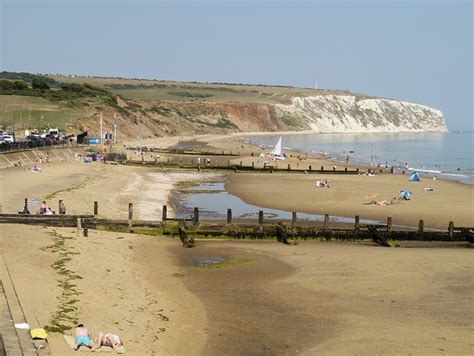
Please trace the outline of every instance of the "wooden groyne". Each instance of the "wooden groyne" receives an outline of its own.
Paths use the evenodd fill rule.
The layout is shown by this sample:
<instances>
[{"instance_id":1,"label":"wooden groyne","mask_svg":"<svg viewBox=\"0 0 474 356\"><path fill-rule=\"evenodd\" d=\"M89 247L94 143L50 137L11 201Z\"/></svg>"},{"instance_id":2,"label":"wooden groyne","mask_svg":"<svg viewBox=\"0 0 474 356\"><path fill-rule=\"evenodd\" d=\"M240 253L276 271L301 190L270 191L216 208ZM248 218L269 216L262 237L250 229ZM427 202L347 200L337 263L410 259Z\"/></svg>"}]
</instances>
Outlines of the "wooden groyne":
<instances>
[{"instance_id":1,"label":"wooden groyne","mask_svg":"<svg viewBox=\"0 0 474 356\"><path fill-rule=\"evenodd\" d=\"M128 160L123 162L124 165L137 166L156 167L163 170L166 169L176 169L200 171L213 171L222 170L233 171L234 173L243 172L279 173L292 173L313 174L317 173L324 174L357 175L361 173L359 168L353 169L348 169L347 167L343 169L330 168L322 166L318 167L312 167L311 165L306 169L296 168L290 164L280 167L267 166L259 167L253 163L250 165L246 165L241 162L238 164L233 164L229 161L226 163L217 162L212 164L205 164L203 165L192 162L185 162L181 161L177 162L173 160L160 161L156 159L155 161L148 161L144 160Z\"/></svg>"},{"instance_id":2,"label":"wooden groyne","mask_svg":"<svg viewBox=\"0 0 474 356\"><path fill-rule=\"evenodd\" d=\"M98 217L98 203L94 201L93 214L75 215L44 215L22 214L0 214L0 223L7 224L21 224L66 227L75 227L87 237L87 229L98 229L141 233L155 235L182 235L184 230L189 238L269 239L286 240L312 240L316 239L350 241L371 240L387 247L389 240L402 241L428 241L467 242L474 243L474 227L456 227L452 221L449 222L446 230L428 230L424 228L424 222L420 219L418 228L411 230L394 225L391 217L387 217L386 224L360 224L360 216L355 216L353 226L345 227L339 227L330 226L330 216L325 213L323 222L317 223L297 220L297 213L293 211L291 220L264 220L264 210L259 211L257 218L253 220L237 221L233 220L231 209L227 209L226 219L222 221L200 221L199 208L194 208L193 213L188 219L180 219L167 216L167 207L163 206L162 220L134 220L133 215L133 203L128 204L128 219L104 219Z\"/></svg>"},{"instance_id":3,"label":"wooden groyne","mask_svg":"<svg viewBox=\"0 0 474 356\"><path fill-rule=\"evenodd\" d=\"M153 153L159 153L173 155L203 156L240 156L240 151L228 150L214 150L206 149L208 150L190 149L183 149L163 148L143 147L137 146L139 147L126 147L127 150L132 151L137 151Z\"/></svg>"}]
</instances>

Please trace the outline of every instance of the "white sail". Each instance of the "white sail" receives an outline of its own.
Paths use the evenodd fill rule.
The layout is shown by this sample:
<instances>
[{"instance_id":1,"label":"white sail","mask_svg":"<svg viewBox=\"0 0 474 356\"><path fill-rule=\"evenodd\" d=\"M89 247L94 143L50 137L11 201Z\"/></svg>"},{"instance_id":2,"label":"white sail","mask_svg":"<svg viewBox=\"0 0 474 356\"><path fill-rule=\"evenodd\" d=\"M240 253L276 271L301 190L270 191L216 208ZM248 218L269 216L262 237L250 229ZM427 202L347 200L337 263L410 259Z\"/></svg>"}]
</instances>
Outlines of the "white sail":
<instances>
[{"instance_id":1,"label":"white sail","mask_svg":"<svg viewBox=\"0 0 474 356\"><path fill-rule=\"evenodd\" d=\"M277 143L274 147L270 154L272 156L273 156L278 159L284 159L285 157L282 147L282 137L280 137Z\"/></svg>"}]
</instances>

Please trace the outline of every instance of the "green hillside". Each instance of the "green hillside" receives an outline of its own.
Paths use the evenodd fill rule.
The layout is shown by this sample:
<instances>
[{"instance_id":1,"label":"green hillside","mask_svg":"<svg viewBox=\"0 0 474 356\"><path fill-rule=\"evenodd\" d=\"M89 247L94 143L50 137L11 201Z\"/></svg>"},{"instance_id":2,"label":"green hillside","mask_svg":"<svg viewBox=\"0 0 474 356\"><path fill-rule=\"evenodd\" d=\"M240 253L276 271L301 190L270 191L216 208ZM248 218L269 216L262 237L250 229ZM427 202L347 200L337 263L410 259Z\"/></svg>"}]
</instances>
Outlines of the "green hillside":
<instances>
[{"instance_id":1,"label":"green hillside","mask_svg":"<svg viewBox=\"0 0 474 356\"><path fill-rule=\"evenodd\" d=\"M74 77L54 76L53 79L59 82L76 83L88 83L108 90L115 94L131 99L144 100L185 101L198 101L229 102L233 101L274 104L279 103L286 104L290 102L290 98L294 96L306 96L328 94L339 94L343 91L320 90L282 86L214 83L180 82L136 79L112 78L84 77Z\"/></svg>"}]
</instances>

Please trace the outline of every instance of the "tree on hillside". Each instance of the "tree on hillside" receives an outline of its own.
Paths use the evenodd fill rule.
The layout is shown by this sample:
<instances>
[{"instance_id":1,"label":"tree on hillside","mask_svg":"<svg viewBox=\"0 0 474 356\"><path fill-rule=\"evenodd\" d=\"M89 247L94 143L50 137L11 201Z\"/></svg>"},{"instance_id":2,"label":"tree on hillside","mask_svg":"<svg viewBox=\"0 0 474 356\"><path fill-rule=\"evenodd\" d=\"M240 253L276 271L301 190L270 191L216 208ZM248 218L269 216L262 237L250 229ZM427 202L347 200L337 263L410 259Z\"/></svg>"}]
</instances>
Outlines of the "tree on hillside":
<instances>
[{"instance_id":1,"label":"tree on hillside","mask_svg":"<svg viewBox=\"0 0 474 356\"><path fill-rule=\"evenodd\" d=\"M35 91L36 89L40 90L49 90L50 88L46 81L41 78L37 77L36 77L32 79L32 87Z\"/></svg>"},{"instance_id":2,"label":"tree on hillside","mask_svg":"<svg viewBox=\"0 0 474 356\"><path fill-rule=\"evenodd\" d=\"M17 90L24 90L28 89L28 85L22 80L16 80L14 83L14 88Z\"/></svg>"},{"instance_id":3,"label":"tree on hillside","mask_svg":"<svg viewBox=\"0 0 474 356\"><path fill-rule=\"evenodd\" d=\"M11 91L20 90L24 90L28 89L28 88L27 84L23 81L16 81L4 80L0 80L0 89L2 90Z\"/></svg>"}]
</instances>

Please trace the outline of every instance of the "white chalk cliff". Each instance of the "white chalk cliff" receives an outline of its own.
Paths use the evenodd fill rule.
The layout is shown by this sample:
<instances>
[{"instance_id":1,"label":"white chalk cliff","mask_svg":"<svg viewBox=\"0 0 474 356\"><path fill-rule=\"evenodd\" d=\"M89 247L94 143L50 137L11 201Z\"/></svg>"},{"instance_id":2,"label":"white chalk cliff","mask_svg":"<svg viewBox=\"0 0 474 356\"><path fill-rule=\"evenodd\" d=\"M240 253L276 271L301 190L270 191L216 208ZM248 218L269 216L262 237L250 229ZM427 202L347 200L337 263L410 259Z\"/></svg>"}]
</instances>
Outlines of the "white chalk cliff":
<instances>
[{"instance_id":1,"label":"white chalk cliff","mask_svg":"<svg viewBox=\"0 0 474 356\"><path fill-rule=\"evenodd\" d=\"M275 104L277 116L291 118L304 123L313 131L322 133L373 132L441 132L447 131L442 112L438 110L423 105L407 102L381 98L373 98L347 94L349 95L321 95L305 97L291 97L291 105Z\"/></svg>"}]
</instances>

